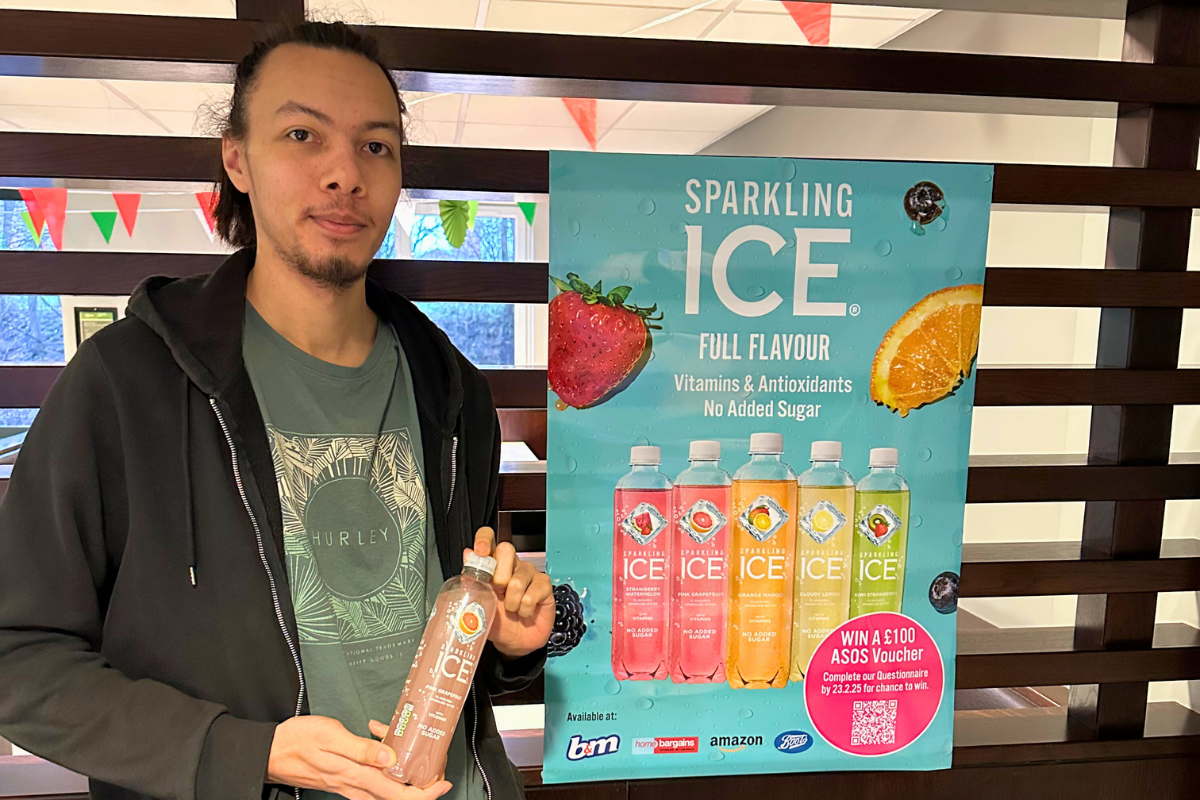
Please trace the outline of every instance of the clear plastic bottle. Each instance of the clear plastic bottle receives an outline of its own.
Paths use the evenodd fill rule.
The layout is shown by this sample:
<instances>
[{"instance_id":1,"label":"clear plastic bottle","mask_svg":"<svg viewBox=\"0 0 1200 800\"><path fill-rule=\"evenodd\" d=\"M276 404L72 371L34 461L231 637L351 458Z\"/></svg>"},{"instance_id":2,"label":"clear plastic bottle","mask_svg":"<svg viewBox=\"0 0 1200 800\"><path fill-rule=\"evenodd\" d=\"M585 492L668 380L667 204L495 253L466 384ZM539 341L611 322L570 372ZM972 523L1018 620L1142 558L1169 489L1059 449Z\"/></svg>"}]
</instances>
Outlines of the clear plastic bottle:
<instances>
[{"instance_id":1,"label":"clear plastic bottle","mask_svg":"<svg viewBox=\"0 0 1200 800\"><path fill-rule=\"evenodd\" d=\"M383 772L394 780L422 788L432 785L444 775L451 738L471 687L471 683L497 611L497 599L490 582L497 563L494 558L468 553L461 575L451 577L442 586L404 686L396 711L383 742L397 753L397 762Z\"/></svg>"},{"instance_id":2,"label":"clear plastic bottle","mask_svg":"<svg viewBox=\"0 0 1200 800\"><path fill-rule=\"evenodd\" d=\"M910 504L909 486L903 476L898 473L898 451L893 448L875 448L870 451L870 472L857 484L850 614L851 618L870 613L885 611L898 613L902 611Z\"/></svg>"},{"instance_id":3,"label":"clear plastic bottle","mask_svg":"<svg viewBox=\"0 0 1200 800\"><path fill-rule=\"evenodd\" d=\"M732 478L720 466L721 445L719 441L701 440L689 443L690 466L677 476L674 487L674 524L671 528L671 631L668 653L669 671L672 681L678 683L723 683L725 679L725 659L727 568Z\"/></svg>"},{"instance_id":4,"label":"clear plastic bottle","mask_svg":"<svg viewBox=\"0 0 1200 800\"><path fill-rule=\"evenodd\" d=\"M669 621L669 556L672 483L659 469L662 454L657 446L636 446L631 449L631 471L618 480L614 496L614 527L612 611L613 624L611 659L614 676L617 680L657 680L667 678L667 636Z\"/></svg>"},{"instance_id":5,"label":"clear plastic bottle","mask_svg":"<svg viewBox=\"0 0 1200 800\"><path fill-rule=\"evenodd\" d=\"M737 524L732 526L729 562L729 597L726 654L726 679L732 688L782 688L788 683L794 561L796 541L797 485L795 472L782 460L783 436L777 433L757 433L750 436L750 460L733 475L732 510Z\"/></svg>"},{"instance_id":6,"label":"clear plastic bottle","mask_svg":"<svg viewBox=\"0 0 1200 800\"><path fill-rule=\"evenodd\" d=\"M800 518L798 522L791 655L791 681L803 680L809 660L819 644L830 632L849 619L852 557L855 479L841 467L842 445L835 441L816 441L811 446L812 467L799 476Z\"/></svg>"}]
</instances>

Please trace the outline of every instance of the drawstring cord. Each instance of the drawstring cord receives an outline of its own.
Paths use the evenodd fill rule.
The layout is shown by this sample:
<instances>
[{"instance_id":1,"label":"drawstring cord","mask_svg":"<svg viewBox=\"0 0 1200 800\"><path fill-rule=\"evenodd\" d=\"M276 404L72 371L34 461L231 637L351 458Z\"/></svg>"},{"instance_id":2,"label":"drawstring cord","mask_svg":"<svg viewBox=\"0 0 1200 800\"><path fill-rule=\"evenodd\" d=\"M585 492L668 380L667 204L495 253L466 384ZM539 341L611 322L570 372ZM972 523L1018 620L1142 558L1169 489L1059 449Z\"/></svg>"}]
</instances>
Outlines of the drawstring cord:
<instances>
[{"instance_id":1,"label":"drawstring cord","mask_svg":"<svg viewBox=\"0 0 1200 800\"><path fill-rule=\"evenodd\" d=\"M196 542L193 516L192 495L190 475L190 452L189 448L190 426L190 382L186 375L183 377L182 428L181 444L182 458L186 536L188 545L188 567L190 582L193 588L197 586L196 564Z\"/></svg>"},{"instance_id":2,"label":"drawstring cord","mask_svg":"<svg viewBox=\"0 0 1200 800\"><path fill-rule=\"evenodd\" d=\"M396 362L387 398L380 419L372 449L370 460L368 464L368 481L373 477L374 467L382 434L393 397L400 368L400 353L398 344L394 342L393 347L396 358Z\"/></svg>"}]
</instances>

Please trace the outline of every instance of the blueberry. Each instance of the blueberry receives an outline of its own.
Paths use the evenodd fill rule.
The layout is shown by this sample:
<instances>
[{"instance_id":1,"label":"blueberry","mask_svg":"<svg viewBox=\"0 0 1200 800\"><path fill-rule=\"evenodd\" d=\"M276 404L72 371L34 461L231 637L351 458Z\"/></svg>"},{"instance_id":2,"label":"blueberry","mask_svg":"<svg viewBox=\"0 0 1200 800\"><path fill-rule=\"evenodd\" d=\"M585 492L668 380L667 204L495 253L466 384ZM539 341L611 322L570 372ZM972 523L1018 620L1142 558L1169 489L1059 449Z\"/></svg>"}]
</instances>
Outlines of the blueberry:
<instances>
[{"instance_id":1,"label":"blueberry","mask_svg":"<svg viewBox=\"0 0 1200 800\"><path fill-rule=\"evenodd\" d=\"M930 602L939 613L946 614L954 613L957 609L959 585L959 574L948 571L942 573L935 578L930 587L929 592Z\"/></svg>"},{"instance_id":2,"label":"blueberry","mask_svg":"<svg viewBox=\"0 0 1200 800\"><path fill-rule=\"evenodd\" d=\"M923 226L930 224L942 214L946 206L945 196L941 188L932 182L922 181L910 188L905 195L903 203L906 214L913 222L913 232L923 234Z\"/></svg>"},{"instance_id":3,"label":"blueberry","mask_svg":"<svg viewBox=\"0 0 1200 800\"><path fill-rule=\"evenodd\" d=\"M553 657L565 655L577 646L586 630L582 600L573 587L567 584L561 584L554 587L553 592L556 605L554 626L548 642L548 656Z\"/></svg>"}]
</instances>

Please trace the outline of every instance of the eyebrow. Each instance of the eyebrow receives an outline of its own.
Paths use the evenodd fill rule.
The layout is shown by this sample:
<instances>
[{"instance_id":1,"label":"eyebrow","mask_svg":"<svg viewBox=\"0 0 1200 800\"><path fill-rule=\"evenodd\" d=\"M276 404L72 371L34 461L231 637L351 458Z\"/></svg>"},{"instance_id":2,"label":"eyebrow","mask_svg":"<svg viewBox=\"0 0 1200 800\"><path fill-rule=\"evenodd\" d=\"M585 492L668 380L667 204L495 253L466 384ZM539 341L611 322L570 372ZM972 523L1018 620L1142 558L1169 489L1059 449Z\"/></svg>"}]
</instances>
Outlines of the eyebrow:
<instances>
[{"instance_id":1,"label":"eyebrow","mask_svg":"<svg viewBox=\"0 0 1200 800\"><path fill-rule=\"evenodd\" d=\"M310 116L326 125L333 125L334 121L330 116L321 111L292 100L286 102L277 109L275 116L282 116L290 114L302 114ZM360 130L387 130L400 137L401 131L399 125L391 121L383 120L376 120L364 123L360 126Z\"/></svg>"}]
</instances>

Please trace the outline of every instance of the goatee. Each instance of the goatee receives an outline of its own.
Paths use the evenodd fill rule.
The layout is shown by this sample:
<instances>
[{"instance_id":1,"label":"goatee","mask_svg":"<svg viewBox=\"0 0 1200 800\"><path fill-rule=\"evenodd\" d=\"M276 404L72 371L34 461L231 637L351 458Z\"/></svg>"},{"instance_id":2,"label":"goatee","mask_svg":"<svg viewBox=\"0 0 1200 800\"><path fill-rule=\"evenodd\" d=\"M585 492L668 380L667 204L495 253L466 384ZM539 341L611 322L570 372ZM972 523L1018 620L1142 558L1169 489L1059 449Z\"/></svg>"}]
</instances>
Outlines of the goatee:
<instances>
[{"instance_id":1,"label":"goatee","mask_svg":"<svg viewBox=\"0 0 1200 800\"><path fill-rule=\"evenodd\" d=\"M348 289L360 281L368 270L370 262L359 264L343 256L330 256L320 259L313 259L300 248L285 252L281 248L279 254L282 259L302 275L323 288L338 290Z\"/></svg>"}]
</instances>

